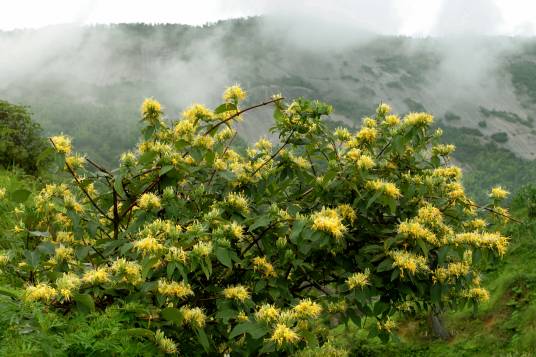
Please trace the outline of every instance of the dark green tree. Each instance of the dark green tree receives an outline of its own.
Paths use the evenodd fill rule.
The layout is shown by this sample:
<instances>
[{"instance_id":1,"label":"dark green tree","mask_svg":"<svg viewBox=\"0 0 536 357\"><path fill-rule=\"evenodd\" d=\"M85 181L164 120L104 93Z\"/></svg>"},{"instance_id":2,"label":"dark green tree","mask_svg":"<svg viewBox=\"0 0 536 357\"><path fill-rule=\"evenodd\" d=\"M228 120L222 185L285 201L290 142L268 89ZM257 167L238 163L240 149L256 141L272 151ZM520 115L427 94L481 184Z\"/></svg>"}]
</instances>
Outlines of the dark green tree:
<instances>
[{"instance_id":1,"label":"dark green tree","mask_svg":"<svg viewBox=\"0 0 536 357\"><path fill-rule=\"evenodd\" d=\"M31 119L31 115L27 107L13 104L6 101L0 100L0 166L6 167L17 166L29 173L35 173L39 166L46 148L45 140L41 136L41 129L40 125Z\"/></svg>"}]
</instances>

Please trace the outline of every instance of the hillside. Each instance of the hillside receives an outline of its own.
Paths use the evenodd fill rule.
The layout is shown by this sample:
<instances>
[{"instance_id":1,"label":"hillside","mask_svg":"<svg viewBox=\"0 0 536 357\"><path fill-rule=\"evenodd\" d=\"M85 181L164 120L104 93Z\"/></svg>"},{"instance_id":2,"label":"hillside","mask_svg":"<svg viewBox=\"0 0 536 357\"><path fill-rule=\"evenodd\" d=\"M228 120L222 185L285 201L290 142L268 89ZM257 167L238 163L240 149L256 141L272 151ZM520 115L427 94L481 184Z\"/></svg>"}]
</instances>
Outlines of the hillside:
<instances>
[{"instance_id":1,"label":"hillside","mask_svg":"<svg viewBox=\"0 0 536 357\"><path fill-rule=\"evenodd\" d=\"M287 23L268 18L253 18L221 22L203 27L177 25L120 25L77 28L71 27L51 27L43 29L0 33L0 98L30 106L47 134L63 132L75 137L77 147L103 162L116 160L118 153L136 143L139 114L134 110L145 97L157 97L169 112L177 112L199 99L212 106L224 86L238 81L251 93L250 101L258 101L278 91L290 97L301 96L323 100L334 104L332 119L350 127L360 126L362 116L370 114L379 102L388 102L399 112L426 110L435 114L438 124L458 147L456 158L470 173L466 179L469 187L479 197L489 186L501 182L514 191L519 185L536 177L533 161L536 156L536 132L533 125L536 114L536 42L520 38L422 39L357 35L353 41L340 42L305 36ZM261 112L247 118L240 129L241 136L249 142L267 133L270 123ZM472 181L481 183L482 176L486 177L481 193ZM490 156L501 159L481 168L481 162L489 162ZM500 169L502 164L513 166L511 173Z\"/></svg>"}]
</instances>

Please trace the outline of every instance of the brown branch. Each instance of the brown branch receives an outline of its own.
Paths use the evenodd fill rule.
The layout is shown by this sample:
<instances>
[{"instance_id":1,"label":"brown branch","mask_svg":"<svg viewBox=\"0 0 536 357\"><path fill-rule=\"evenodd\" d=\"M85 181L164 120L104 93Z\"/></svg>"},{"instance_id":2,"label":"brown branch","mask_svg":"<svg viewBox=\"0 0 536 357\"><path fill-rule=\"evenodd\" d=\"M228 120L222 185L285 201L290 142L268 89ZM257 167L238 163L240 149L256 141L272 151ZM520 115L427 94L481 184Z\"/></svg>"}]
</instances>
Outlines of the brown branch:
<instances>
[{"instance_id":1,"label":"brown branch","mask_svg":"<svg viewBox=\"0 0 536 357\"><path fill-rule=\"evenodd\" d=\"M92 165L100 171L110 176L113 176L110 172L101 166L97 164L90 159L86 157L85 159Z\"/></svg>"},{"instance_id":2,"label":"brown branch","mask_svg":"<svg viewBox=\"0 0 536 357\"><path fill-rule=\"evenodd\" d=\"M206 135L210 133L215 129L216 129L221 125L226 123L233 119L250 110L260 107L283 100L284 98L282 97L280 98L276 98L247 108L242 110L238 111L234 114L228 118L216 124L215 124L206 131L203 135Z\"/></svg>"}]
</instances>

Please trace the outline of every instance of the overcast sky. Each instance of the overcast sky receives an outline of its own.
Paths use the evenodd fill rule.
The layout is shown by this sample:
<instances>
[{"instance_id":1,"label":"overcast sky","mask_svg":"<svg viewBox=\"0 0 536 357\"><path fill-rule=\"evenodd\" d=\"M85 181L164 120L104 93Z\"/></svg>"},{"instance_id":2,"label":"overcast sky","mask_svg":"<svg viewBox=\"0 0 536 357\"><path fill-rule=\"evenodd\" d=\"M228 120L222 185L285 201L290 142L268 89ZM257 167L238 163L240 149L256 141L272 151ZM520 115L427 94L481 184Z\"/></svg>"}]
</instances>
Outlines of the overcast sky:
<instances>
[{"instance_id":1,"label":"overcast sky","mask_svg":"<svg viewBox=\"0 0 536 357\"><path fill-rule=\"evenodd\" d=\"M266 14L295 17L298 22L305 19L337 24L341 23L377 33L419 36L474 33L472 34L536 35L536 0L328 0L162 0L2 0L2 10L0 14L0 29L7 30L22 28L36 28L49 25L70 23L84 24L131 22L160 23L178 23L198 25L223 19Z\"/></svg>"}]
</instances>

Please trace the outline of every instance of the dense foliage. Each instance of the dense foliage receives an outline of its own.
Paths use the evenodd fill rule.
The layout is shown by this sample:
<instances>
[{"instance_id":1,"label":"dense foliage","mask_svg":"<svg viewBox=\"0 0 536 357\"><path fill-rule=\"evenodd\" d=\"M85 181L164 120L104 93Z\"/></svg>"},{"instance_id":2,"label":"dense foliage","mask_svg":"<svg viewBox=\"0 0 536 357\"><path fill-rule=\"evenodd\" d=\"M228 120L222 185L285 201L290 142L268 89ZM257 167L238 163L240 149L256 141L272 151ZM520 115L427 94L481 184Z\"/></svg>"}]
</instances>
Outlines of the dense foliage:
<instances>
[{"instance_id":1,"label":"dense foliage","mask_svg":"<svg viewBox=\"0 0 536 357\"><path fill-rule=\"evenodd\" d=\"M41 136L41 130L40 125L32 121L29 111L26 107L13 104L0 100L0 165L5 168L15 166L20 167L28 172L36 172L41 160L45 157L42 152L46 149L45 143Z\"/></svg>"},{"instance_id":2,"label":"dense foliage","mask_svg":"<svg viewBox=\"0 0 536 357\"><path fill-rule=\"evenodd\" d=\"M179 121L165 122L160 104L151 98L142 104L143 138L136 151L123 153L119 167L113 171L73 152L69 137L55 136L50 140L57 153L57 162L71 177L71 181L48 185L34 197L14 229L13 246L1 255L4 273L27 284L22 300L29 304L42 303L57 313L97 313L131 315L117 323L128 335L151 339L163 353L185 352L191 354L212 351L241 355L316 348L333 349L327 339L330 326L349 323L368 328L371 335L387 340L396 327L392 315L455 307L487 300L488 292L480 286L479 270L484 260L505 254L508 239L499 233L486 231L509 216L498 204L509 194L498 186L490 192L491 204L480 208L464 194L460 168L448 165L448 157L455 147L438 143L441 131L429 132L434 117L425 113L411 113L401 119L382 103L373 118L364 118L362 129L353 134L344 128L329 132L322 118L332 111L328 104L300 99L287 103L279 96L253 107L238 108L246 93L235 85L224 92L224 103L212 110L196 103L185 111ZM242 154L230 148L237 134L232 125L248 111L264 105L273 105L278 146L264 138Z\"/></svg>"}]
</instances>

